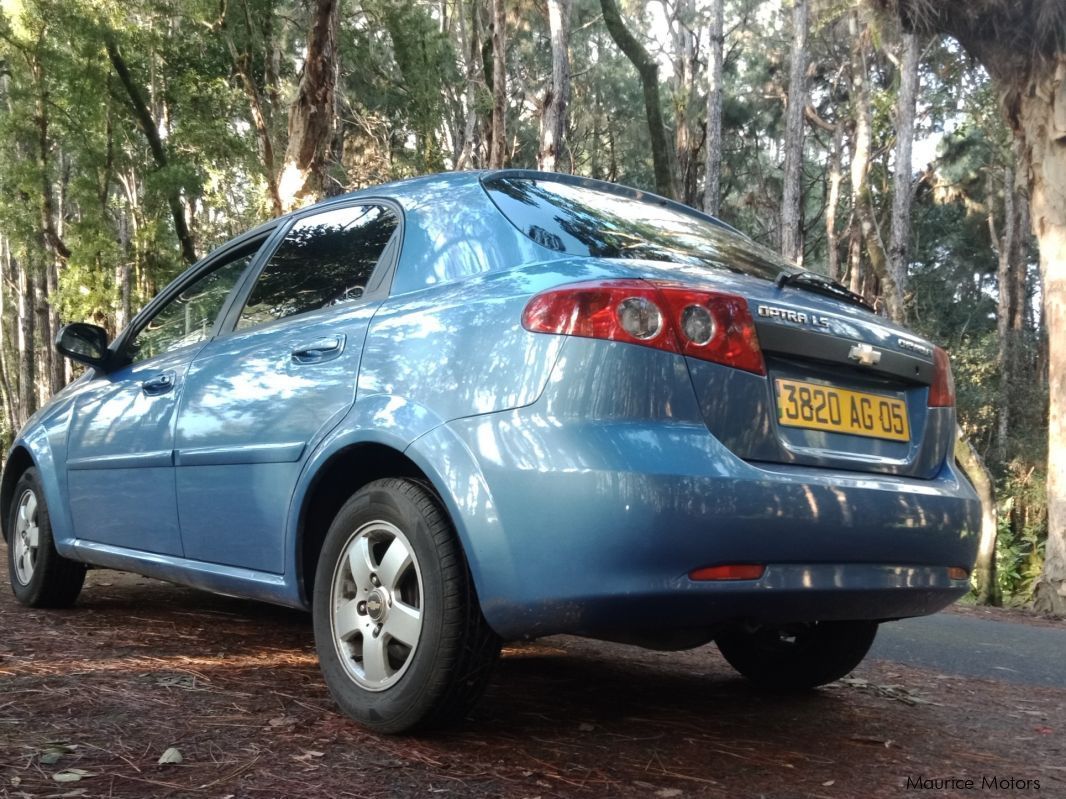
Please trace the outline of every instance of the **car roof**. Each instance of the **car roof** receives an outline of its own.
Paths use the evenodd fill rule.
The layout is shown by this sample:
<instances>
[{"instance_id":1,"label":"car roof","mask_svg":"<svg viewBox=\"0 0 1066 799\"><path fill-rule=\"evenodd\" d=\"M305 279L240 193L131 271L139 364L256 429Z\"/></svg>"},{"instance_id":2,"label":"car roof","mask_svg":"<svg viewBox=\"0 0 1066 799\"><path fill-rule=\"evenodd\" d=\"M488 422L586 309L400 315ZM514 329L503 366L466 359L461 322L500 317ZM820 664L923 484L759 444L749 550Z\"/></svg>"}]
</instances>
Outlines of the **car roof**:
<instances>
[{"instance_id":1,"label":"car roof","mask_svg":"<svg viewBox=\"0 0 1066 799\"><path fill-rule=\"evenodd\" d=\"M420 204L423 191L430 187L437 189L451 185L456 188L464 187L490 177L502 177L549 180L593 188L598 190L651 201L668 206L678 211L712 221L716 225L744 237L742 232L716 218L673 200L618 184L564 173L545 172L527 169L498 169L494 170L466 170L436 173L367 187L333 197L293 211L256 228L266 228L292 216L325 209L334 205L365 197L383 197L392 199L408 210Z\"/></svg>"}]
</instances>

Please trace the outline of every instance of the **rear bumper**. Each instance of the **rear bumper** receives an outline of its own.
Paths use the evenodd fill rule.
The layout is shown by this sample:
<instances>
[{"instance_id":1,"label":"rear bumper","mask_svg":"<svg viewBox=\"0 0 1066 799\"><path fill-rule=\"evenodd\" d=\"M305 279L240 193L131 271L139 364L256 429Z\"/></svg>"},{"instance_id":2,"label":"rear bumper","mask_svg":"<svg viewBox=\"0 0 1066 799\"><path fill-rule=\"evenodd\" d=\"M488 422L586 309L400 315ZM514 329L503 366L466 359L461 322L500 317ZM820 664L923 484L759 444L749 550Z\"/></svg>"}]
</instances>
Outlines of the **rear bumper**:
<instances>
[{"instance_id":1,"label":"rear bumper","mask_svg":"<svg viewBox=\"0 0 1066 799\"><path fill-rule=\"evenodd\" d=\"M758 622L897 618L935 613L967 592L967 582L948 579L948 567L971 568L976 554L980 505L970 485L947 463L933 480L850 474L807 467L761 467L741 461L722 447L702 425L569 422L545 418L533 407L449 424L475 460L484 502L475 516L460 520L486 619L505 639L571 632L591 635L704 627L740 620ZM756 581L694 582L687 575L699 567L735 563L766 564L764 576Z\"/></svg>"},{"instance_id":2,"label":"rear bumper","mask_svg":"<svg viewBox=\"0 0 1066 799\"><path fill-rule=\"evenodd\" d=\"M665 587L630 585L631 590L607 595L577 595L559 599L546 599L518 607L510 604L497 621L509 638L565 633L640 641L641 634L658 634L670 631L713 631L718 626L741 622L769 624L835 620L888 620L933 614L956 601L969 590L968 582L949 580L946 567L851 564L769 564L762 580L695 584L685 578L677 578ZM524 627L534 618L537 626Z\"/></svg>"}]
</instances>

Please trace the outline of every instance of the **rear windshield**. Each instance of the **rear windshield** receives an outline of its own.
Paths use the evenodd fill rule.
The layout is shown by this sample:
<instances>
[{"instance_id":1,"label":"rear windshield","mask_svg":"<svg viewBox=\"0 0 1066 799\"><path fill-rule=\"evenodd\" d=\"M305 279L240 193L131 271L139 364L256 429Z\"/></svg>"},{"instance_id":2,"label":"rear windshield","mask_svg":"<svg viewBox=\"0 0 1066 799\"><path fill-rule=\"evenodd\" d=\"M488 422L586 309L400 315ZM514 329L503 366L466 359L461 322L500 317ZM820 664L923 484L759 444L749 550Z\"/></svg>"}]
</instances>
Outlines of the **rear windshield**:
<instances>
[{"instance_id":1,"label":"rear windshield","mask_svg":"<svg viewBox=\"0 0 1066 799\"><path fill-rule=\"evenodd\" d=\"M572 255L674 262L691 266L724 269L770 280L775 279L782 271L793 272L798 269L774 252L711 218L671 207L655 199L641 199L618 192L562 181L524 177L495 176L484 180L485 188L502 213L524 234L546 248Z\"/></svg>"}]
</instances>

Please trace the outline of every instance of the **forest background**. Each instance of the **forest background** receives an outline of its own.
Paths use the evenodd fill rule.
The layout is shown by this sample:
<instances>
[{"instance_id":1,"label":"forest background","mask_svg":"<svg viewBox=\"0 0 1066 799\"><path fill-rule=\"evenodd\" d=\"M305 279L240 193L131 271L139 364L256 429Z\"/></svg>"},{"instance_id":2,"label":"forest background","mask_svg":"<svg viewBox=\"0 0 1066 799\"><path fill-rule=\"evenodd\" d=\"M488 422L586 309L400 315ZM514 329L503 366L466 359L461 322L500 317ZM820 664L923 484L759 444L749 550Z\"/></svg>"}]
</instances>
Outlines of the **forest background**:
<instances>
[{"instance_id":1,"label":"forest background","mask_svg":"<svg viewBox=\"0 0 1066 799\"><path fill-rule=\"evenodd\" d=\"M952 352L961 436L957 455L984 497L983 555L973 581L980 602L1037 603L1038 609L1066 613L1066 407L1066 243L1066 3L1056 0L205 0L2 0L0 20L0 442L5 450L29 415L74 376L50 346L61 324L92 321L114 332L179 271L230 237L286 210L363 186L432 172L507 166L556 170L650 189L718 216L813 270L832 276Z\"/></svg>"}]
</instances>

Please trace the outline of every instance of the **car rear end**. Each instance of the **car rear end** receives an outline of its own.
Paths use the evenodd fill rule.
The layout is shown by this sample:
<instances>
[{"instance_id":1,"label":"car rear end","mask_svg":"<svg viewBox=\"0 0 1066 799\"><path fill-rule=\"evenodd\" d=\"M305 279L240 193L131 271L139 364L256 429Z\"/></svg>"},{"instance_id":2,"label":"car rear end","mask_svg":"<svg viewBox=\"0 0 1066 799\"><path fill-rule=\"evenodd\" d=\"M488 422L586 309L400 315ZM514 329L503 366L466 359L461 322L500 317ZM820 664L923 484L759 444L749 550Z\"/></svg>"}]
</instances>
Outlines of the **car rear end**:
<instances>
[{"instance_id":1,"label":"car rear end","mask_svg":"<svg viewBox=\"0 0 1066 799\"><path fill-rule=\"evenodd\" d=\"M521 324L534 336L565 336L565 346L540 398L526 407L450 423L478 459L520 575L485 603L490 623L506 636L572 632L623 637L653 631L708 631L726 625L899 618L936 612L966 592L977 543L979 505L974 490L953 464L954 391L946 352L878 316L840 287L797 271L728 227L669 202L580 181L518 172L485 179L489 194L508 218L543 247L588 259L570 280L561 261L557 284L530 297Z\"/></svg>"}]
</instances>

